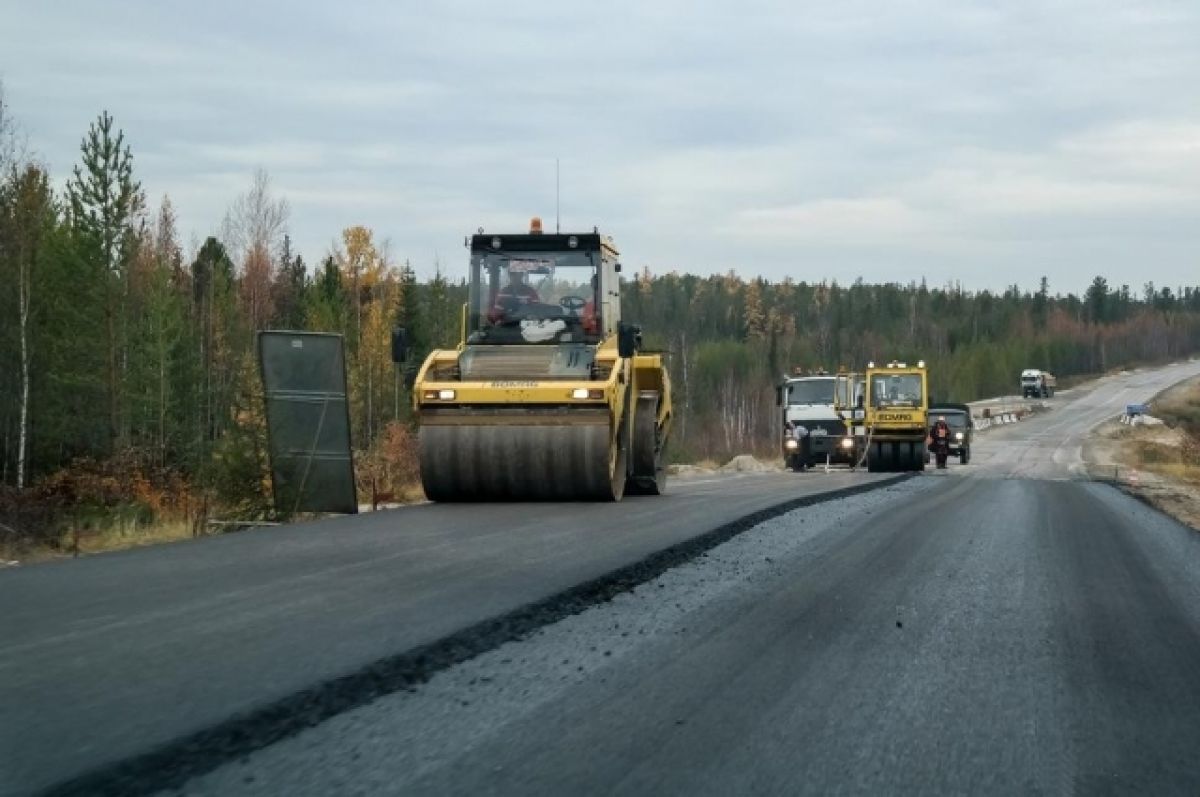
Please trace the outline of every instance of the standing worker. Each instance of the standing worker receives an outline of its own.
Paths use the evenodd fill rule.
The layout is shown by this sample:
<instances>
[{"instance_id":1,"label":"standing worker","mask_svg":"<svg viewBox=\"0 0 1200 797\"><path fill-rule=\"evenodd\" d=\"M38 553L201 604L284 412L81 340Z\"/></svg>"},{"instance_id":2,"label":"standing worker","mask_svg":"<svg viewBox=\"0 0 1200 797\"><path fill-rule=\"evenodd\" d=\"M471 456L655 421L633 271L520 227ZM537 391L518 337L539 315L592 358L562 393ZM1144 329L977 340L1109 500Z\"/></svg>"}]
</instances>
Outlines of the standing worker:
<instances>
[{"instance_id":1,"label":"standing worker","mask_svg":"<svg viewBox=\"0 0 1200 797\"><path fill-rule=\"evenodd\" d=\"M944 416L938 416L937 420L931 429L930 440L933 451L935 455L938 469L945 469L949 453L950 435L950 429Z\"/></svg>"}]
</instances>

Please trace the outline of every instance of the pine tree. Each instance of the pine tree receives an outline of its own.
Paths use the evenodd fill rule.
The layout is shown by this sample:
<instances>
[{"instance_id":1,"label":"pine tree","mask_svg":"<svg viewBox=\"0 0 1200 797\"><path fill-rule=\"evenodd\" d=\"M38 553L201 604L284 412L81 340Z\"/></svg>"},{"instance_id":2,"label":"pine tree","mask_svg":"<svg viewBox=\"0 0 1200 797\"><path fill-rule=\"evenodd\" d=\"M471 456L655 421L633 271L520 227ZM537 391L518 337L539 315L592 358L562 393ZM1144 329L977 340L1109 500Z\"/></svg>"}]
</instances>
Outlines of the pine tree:
<instances>
[{"instance_id":1,"label":"pine tree","mask_svg":"<svg viewBox=\"0 0 1200 797\"><path fill-rule=\"evenodd\" d=\"M100 286L108 351L107 361L110 438L115 445L127 442L129 425L122 402L124 378L129 366L127 343L128 328L129 270L137 244L137 221L144 205L140 184L133 179L133 158L122 131L114 129L113 119L105 110L90 127L81 145L82 163L74 167L73 176L67 185L71 222L81 263L85 270L80 283Z\"/></svg>"},{"instance_id":2,"label":"pine tree","mask_svg":"<svg viewBox=\"0 0 1200 797\"><path fill-rule=\"evenodd\" d=\"M346 333L346 310L347 300L344 294L342 279L335 260L331 255L325 261L313 284L312 288L307 294L308 299L305 309L308 328L315 331Z\"/></svg>"},{"instance_id":3,"label":"pine tree","mask_svg":"<svg viewBox=\"0 0 1200 797\"><path fill-rule=\"evenodd\" d=\"M305 328L305 294L308 287L306 268L302 257L293 253L290 236L285 234L278 258L278 264L273 291L275 313L274 324L277 328L299 330Z\"/></svg>"},{"instance_id":4,"label":"pine tree","mask_svg":"<svg viewBox=\"0 0 1200 797\"><path fill-rule=\"evenodd\" d=\"M199 389L192 415L194 425L193 447L198 465L205 461L214 441L218 439L228 424L228 409L232 396L234 377L243 343L249 345L237 334L239 325L235 307L234 267L223 245L214 237L208 237L192 263L192 288L191 339L195 347Z\"/></svg>"}]
</instances>

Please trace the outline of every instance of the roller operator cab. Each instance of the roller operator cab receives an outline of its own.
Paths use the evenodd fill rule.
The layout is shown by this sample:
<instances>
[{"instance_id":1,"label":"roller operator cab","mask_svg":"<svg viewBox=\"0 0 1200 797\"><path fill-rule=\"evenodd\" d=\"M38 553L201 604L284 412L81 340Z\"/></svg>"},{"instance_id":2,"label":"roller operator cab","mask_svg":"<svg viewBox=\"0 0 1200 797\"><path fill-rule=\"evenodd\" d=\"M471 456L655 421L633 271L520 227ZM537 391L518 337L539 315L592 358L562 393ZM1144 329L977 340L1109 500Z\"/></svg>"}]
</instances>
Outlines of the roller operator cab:
<instances>
[{"instance_id":1,"label":"roller operator cab","mask_svg":"<svg viewBox=\"0 0 1200 797\"><path fill-rule=\"evenodd\" d=\"M893 362L877 368L872 362L866 372L865 420L868 470L873 472L884 471L911 471L924 470L927 432L928 398L927 371L923 360L914 367L904 363Z\"/></svg>"},{"instance_id":2,"label":"roller operator cab","mask_svg":"<svg viewBox=\"0 0 1200 797\"><path fill-rule=\"evenodd\" d=\"M642 352L640 328L621 321L618 251L608 237L592 233L543 234L536 218L527 234L476 234L470 238L470 297L463 309L461 342L456 349L431 352L414 383L414 403L420 424L419 443L422 484L430 500L620 500L626 491L655 495L665 490L665 450L672 417L669 379L660 354Z\"/></svg>"},{"instance_id":3,"label":"roller operator cab","mask_svg":"<svg viewBox=\"0 0 1200 797\"><path fill-rule=\"evenodd\" d=\"M853 390L852 375L841 373L835 375L820 372L813 375L786 377L777 388L777 404L782 409L782 452L785 465L793 471L801 471L808 467L828 462L846 464L852 467L857 463L858 450L852 424L845 405Z\"/></svg>"}]
</instances>

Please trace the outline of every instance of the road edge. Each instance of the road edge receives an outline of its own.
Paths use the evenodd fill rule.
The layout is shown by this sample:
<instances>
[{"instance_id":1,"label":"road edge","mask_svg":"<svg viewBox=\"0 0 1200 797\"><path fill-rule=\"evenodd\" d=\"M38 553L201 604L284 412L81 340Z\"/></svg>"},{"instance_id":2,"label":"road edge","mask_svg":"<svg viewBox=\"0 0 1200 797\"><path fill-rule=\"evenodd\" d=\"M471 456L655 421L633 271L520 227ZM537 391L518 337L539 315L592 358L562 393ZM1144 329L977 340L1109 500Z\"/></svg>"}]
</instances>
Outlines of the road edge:
<instances>
[{"instance_id":1,"label":"road edge","mask_svg":"<svg viewBox=\"0 0 1200 797\"><path fill-rule=\"evenodd\" d=\"M414 688L435 674L631 590L770 519L798 509L896 485L916 476L910 472L876 481L788 499L675 544L588 581L455 632L440 639L376 661L352 673L323 682L165 744L149 752L108 764L50 787L41 793L58 797L81 795L118 795L147 794L177 787L230 761L282 741L324 721L389 694Z\"/></svg>"},{"instance_id":2,"label":"road edge","mask_svg":"<svg viewBox=\"0 0 1200 797\"><path fill-rule=\"evenodd\" d=\"M1133 483L1116 475L1101 474L1097 465L1087 460L1086 453L1089 443L1094 443L1097 436L1097 430L1114 419L1110 418L1096 424L1089 429L1082 448L1085 471L1090 481L1106 485L1154 510L1193 532L1200 533L1200 526L1174 511L1170 504L1161 500L1161 496L1155 494L1154 489L1145 484ZM1152 405L1167 393L1187 383L1195 382L1200 386L1200 373L1180 380L1160 390L1143 403ZM1164 481L1173 482L1169 478L1159 475ZM1177 481L1172 486L1181 486Z\"/></svg>"}]
</instances>

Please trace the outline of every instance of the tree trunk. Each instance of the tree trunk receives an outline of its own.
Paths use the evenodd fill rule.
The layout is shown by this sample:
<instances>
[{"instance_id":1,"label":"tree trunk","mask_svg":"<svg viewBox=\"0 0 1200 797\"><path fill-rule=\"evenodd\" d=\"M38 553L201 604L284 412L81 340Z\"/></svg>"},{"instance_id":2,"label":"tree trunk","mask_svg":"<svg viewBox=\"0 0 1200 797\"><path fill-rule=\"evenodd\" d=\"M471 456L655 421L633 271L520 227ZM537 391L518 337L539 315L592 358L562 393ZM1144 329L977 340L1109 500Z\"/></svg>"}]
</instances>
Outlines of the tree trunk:
<instances>
[{"instance_id":1,"label":"tree trunk","mask_svg":"<svg viewBox=\"0 0 1200 797\"><path fill-rule=\"evenodd\" d=\"M166 462L165 426L167 385L166 370L166 347L163 339L164 335L162 328L163 321L160 316L159 321L159 397L158 430L159 467L164 469Z\"/></svg>"},{"instance_id":2,"label":"tree trunk","mask_svg":"<svg viewBox=\"0 0 1200 797\"><path fill-rule=\"evenodd\" d=\"M19 434L17 458L16 487L19 491L25 487L25 481L28 429L28 416L30 389L30 358L28 336L28 328L31 288L31 266L27 271L27 264L20 264L19 309L21 376L21 395L19 415Z\"/></svg>"},{"instance_id":3,"label":"tree trunk","mask_svg":"<svg viewBox=\"0 0 1200 797\"><path fill-rule=\"evenodd\" d=\"M108 341L108 383L109 419L110 426L109 444L115 450L119 433L118 382L118 349L116 329L116 321L111 304L106 310L106 322Z\"/></svg>"}]
</instances>

